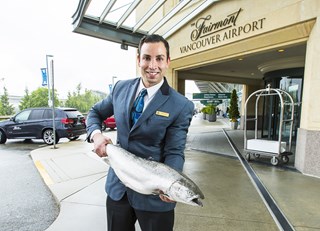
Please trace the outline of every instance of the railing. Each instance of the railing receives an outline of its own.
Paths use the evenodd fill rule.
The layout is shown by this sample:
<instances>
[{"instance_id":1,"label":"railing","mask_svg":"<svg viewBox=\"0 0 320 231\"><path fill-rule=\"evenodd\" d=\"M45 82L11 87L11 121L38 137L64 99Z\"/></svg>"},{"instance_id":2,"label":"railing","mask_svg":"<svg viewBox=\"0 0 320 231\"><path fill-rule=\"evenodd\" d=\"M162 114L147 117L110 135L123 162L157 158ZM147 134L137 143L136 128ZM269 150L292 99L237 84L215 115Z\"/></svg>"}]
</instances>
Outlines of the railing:
<instances>
[{"instance_id":1,"label":"railing","mask_svg":"<svg viewBox=\"0 0 320 231\"><path fill-rule=\"evenodd\" d=\"M0 116L0 121L3 120L4 120L8 119L12 117L12 115L10 116Z\"/></svg>"}]
</instances>

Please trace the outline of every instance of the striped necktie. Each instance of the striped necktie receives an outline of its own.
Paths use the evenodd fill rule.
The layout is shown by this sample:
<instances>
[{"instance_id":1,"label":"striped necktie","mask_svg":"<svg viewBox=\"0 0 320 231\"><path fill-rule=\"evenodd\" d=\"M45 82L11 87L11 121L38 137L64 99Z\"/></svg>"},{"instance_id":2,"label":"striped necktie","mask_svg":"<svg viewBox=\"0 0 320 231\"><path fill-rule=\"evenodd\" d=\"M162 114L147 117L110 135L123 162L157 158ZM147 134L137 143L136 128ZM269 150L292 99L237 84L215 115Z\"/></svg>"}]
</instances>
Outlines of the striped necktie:
<instances>
[{"instance_id":1,"label":"striped necktie","mask_svg":"<svg viewBox=\"0 0 320 231\"><path fill-rule=\"evenodd\" d=\"M144 98L147 93L147 91L146 89L142 89L139 94L138 96L134 102L133 107L131 113L132 126L133 125L134 125L141 115L143 111L144 105Z\"/></svg>"}]
</instances>

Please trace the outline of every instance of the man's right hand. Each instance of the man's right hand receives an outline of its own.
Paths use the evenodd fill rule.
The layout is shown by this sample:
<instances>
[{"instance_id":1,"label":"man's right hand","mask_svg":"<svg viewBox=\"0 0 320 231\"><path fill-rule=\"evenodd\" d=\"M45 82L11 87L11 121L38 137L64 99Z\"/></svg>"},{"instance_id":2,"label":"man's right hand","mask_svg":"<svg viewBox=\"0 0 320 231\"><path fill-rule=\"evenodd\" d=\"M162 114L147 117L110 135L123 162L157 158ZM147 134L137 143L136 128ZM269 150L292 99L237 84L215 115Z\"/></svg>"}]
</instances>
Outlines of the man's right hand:
<instances>
[{"instance_id":1,"label":"man's right hand","mask_svg":"<svg viewBox=\"0 0 320 231\"><path fill-rule=\"evenodd\" d=\"M108 137L105 136L100 133L96 133L92 138L92 139L94 143L94 149L93 151L100 157L105 157L107 156L106 149L106 145L108 144L112 144L112 140Z\"/></svg>"}]
</instances>

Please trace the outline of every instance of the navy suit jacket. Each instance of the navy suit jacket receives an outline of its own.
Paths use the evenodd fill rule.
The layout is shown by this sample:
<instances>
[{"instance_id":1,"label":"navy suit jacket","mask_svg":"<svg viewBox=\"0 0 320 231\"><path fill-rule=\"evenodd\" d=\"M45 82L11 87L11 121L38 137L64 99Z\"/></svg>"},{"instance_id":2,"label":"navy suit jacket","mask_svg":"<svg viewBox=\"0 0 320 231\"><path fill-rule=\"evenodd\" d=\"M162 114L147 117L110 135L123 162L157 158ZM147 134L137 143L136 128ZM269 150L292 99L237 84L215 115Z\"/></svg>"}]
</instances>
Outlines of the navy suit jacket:
<instances>
[{"instance_id":1,"label":"navy suit jacket","mask_svg":"<svg viewBox=\"0 0 320 231\"><path fill-rule=\"evenodd\" d=\"M140 78L137 78L128 80L118 81L113 90L106 98L94 105L90 111L87 118L87 124L88 140L90 140L90 134L96 129L101 129L101 124L103 120L114 114L117 126L117 142L121 147L138 156L162 162L179 171L182 171L184 163L184 152L188 130L192 117L194 108L194 104L185 97L170 87L165 78L163 84L154 97L145 109L138 121L131 128L130 114L137 88L139 84ZM106 193L114 200L120 200L126 192L130 203L133 208L144 211L167 211L171 210L175 207L175 203L167 203L160 200L159 196L155 195L142 195L124 186L118 178L112 168L109 169L106 184Z\"/></svg>"}]
</instances>

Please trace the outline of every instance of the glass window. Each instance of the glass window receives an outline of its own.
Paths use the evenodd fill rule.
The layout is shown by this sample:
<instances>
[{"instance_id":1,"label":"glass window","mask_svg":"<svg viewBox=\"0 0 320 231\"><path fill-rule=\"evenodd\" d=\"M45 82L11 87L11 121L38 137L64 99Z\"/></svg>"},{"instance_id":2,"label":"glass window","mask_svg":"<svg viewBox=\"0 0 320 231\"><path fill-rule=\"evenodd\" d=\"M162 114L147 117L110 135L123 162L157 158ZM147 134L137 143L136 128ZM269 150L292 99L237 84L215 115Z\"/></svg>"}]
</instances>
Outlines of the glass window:
<instances>
[{"instance_id":1,"label":"glass window","mask_svg":"<svg viewBox=\"0 0 320 231\"><path fill-rule=\"evenodd\" d=\"M46 109L44 112L43 118L46 119L52 119L53 118L52 114L52 110L50 109Z\"/></svg>"},{"instance_id":2,"label":"glass window","mask_svg":"<svg viewBox=\"0 0 320 231\"><path fill-rule=\"evenodd\" d=\"M44 109L35 109L33 110L32 110L29 116L28 120L38 120L43 118Z\"/></svg>"},{"instance_id":3,"label":"glass window","mask_svg":"<svg viewBox=\"0 0 320 231\"><path fill-rule=\"evenodd\" d=\"M68 118L72 118L83 117L83 116L79 111L75 110L68 110L70 111L66 110L65 113L66 113Z\"/></svg>"},{"instance_id":4,"label":"glass window","mask_svg":"<svg viewBox=\"0 0 320 231\"><path fill-rule=\"evenodd\" d=\"M292 141L295 142L297 137L297 129L299 128L300 124L301 102L302 98L303 76L303 68L296 69L292 69L276 71L272 72L266 76L265 80L265 84L271 84L271 88L278 88L287 92L288 92L293 99L294 103L294 119L293 126ZM267 137L270 139L277 140L279 135L279 131L280 111L280 106L279 102L278 97L274 97L264 101L263 125L262 137ZM284 107L284 115L283 119L289 119L291 116L291 106L285 103L290 101L284 97L285 104ZM285 123L283 129L283 139L286 140L289 136L289 124Z\"/></svg>"},{"instance_id":5,"label":"glass window","mask_svg":"<svg viewBox=\"0 0 320 231\"><path fill-rule=\"evenodd\" d=\"M28 120L28 118L31 112L31 110L25 110L27 111L23 111L16 116L15 119L16 122L19 122Z\"/></svg>"}]
</instances>

